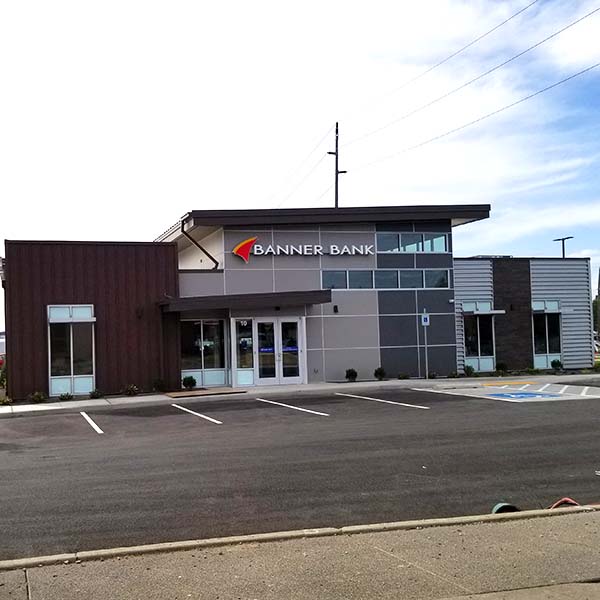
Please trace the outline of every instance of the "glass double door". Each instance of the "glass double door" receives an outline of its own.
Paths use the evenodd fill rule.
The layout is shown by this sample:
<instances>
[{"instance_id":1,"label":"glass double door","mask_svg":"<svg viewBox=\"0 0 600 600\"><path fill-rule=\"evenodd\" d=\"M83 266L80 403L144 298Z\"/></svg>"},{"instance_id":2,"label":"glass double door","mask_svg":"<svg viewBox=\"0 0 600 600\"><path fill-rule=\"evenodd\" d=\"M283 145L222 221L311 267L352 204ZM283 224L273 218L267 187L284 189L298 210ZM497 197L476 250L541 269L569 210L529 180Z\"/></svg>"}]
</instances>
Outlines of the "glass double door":
<instances>
[{"instance_id":1,"label":"glass double door","mask_svg":"<svg viewBox=\"0 0 600 600\"><path fill-rule=\"evenodd\" d=\"M257 359L255 383L259 385L303 383L300 339L301 337L300 319L291 317L283 317L279 318L256 318L254 335Z\"/></svg>"}]
</instances>

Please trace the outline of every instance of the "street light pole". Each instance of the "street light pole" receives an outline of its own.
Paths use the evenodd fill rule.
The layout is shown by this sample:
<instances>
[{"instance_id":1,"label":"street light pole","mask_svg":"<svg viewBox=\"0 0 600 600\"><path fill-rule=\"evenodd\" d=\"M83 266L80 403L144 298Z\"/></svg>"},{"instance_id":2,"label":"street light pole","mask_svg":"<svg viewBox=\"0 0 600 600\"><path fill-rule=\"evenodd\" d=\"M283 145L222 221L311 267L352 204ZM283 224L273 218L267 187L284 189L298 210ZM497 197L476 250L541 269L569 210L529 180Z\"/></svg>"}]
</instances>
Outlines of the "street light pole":
<instances>
[{"instance_id":1,"label":"street light pole","mask_svg":"<svg viewBox=\"0 0 600 600\"><path fill-rule=\"evenodd\" d=\"M339 194L338 190L339 186L339 175L347 173L347 171L343 170L339 170L339 125L336 121L335 128L335 151L326 152L327 154L335 156L335 162L334 173L335 177L334 182L335 189L334 194L334 205L336 209L339 207Z\"/></svg>"},{"instance_id":2,"label":"street light pole","mask_svg":"<svg viewBox=\"0 0 600 600\"><path fill-rule=\"evenodd\" d=\"M557 242L561 241L562 246L562 258L566 258L565 245L565 241L571 239L575 236L565 236L567 237L557 238L552 241Z\"/></svg>"}]
</instances>

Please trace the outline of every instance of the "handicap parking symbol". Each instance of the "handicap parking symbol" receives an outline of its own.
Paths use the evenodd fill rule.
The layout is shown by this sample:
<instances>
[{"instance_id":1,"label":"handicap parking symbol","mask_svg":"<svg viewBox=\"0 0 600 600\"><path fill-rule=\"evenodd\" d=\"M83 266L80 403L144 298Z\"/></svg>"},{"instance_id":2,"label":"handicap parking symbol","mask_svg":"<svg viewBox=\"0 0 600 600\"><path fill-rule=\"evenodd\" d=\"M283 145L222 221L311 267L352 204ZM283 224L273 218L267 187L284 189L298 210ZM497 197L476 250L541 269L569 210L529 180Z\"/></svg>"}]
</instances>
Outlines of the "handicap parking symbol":
<instances>
[{"instance_id":1,"label":"handicap parking symbol","mask_svg":"<svg viewBox=\"0 0 600 600\"><path fill-rule=\"evenodd\" d=\"M555 394L547 394L531 392L516 392L512 393L503 393L489 394L489 397L511 399L519 399L542 398L556 398L561 396Z\"/></svg>"}]
</instances>

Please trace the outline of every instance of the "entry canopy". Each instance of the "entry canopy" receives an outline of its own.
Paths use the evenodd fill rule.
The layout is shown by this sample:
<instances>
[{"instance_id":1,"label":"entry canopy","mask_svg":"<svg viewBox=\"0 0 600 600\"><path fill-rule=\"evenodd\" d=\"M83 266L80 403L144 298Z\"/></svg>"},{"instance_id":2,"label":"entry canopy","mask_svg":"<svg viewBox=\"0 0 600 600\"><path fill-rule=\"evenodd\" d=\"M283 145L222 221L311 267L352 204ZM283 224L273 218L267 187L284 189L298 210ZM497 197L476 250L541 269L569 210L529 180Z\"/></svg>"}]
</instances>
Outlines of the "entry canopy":
<instances>
[{"instance_id":1,"label":"entry canopy","mask_svg":"<svg viewBox=\"0 0 600 600\"><path fill-rule=\"evenodd\" d=\"M312 304L321 304L331 302L331 290L310 290L306 291L299 291L264 293L206 296L178 298L160 303L163 311L169 313L178 312L223 309L253 309L282 307Z\"/></svg>"}]
</instances>

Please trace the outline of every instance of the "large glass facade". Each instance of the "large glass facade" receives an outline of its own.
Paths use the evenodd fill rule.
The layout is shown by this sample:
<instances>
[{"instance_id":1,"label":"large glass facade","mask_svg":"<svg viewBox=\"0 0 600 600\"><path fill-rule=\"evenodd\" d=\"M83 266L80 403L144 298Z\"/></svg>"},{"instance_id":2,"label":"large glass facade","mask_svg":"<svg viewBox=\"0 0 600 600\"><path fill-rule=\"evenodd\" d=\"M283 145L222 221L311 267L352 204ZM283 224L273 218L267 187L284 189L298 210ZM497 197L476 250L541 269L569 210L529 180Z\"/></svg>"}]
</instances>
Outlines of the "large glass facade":
<instances>
[{"instance_id":1,"label":"large glass facade","mask_svg":"<svg viewBox=\"0 0 600 600\"><path fill-rule=\"evenodd\" d=\"M471 366L477 371L489 372L495 370L494 326L493 315L464 315L463 319L464 327L465 364Z\"/></svg>"},{"instance_id":2,"label":"large glass facade","mask_svg":"<svg viewBox=\"0 0 600 600\"><path fill-rule=\"evenodd\" d=\"M533 327L534 349L534 363L537 368L550 368L552 360L560 360L561 348L561 334L560 313L533 313Z\"/></svg>"},{"instance_id":3,"label":"large glass facade","mask_svg":"<svg viewBox=\"0 0 600 600\"><path fill-rule=\"evenodd\" d=\"M223 320L213 319L193 321L181 321L180 326L182 379L187 376L192 376L196 381L196 386L225 385L227 381L225 342L225 325Z\"/></svg>"}]
</instances>

